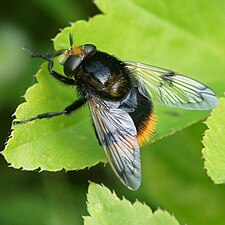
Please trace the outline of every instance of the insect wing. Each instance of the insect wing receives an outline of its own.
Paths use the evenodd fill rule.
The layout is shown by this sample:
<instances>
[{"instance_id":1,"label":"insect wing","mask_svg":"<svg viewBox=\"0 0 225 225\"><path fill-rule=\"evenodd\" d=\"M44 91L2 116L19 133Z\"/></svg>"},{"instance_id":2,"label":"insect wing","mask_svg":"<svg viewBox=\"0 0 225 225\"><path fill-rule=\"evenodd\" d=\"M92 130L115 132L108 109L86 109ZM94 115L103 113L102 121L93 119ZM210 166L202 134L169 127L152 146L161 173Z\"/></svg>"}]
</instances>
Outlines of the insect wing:
<instances>
[{"instance_id":1,"label":"insect wing","mask_svg":"<svg viewBox=\"0 0 225 225\"><path fill-rule=\"evenodd\" d=\"M189 110L206 110L214 108L218 105L218 99L216 95L210 88L203 84L199 82L185 76L174 73L173 71L140 63L127 61L129 62L125 62L127 66L136 77L140 89L144 89L144 86L147 86L149 93L153 100L163 105L174 108L179 108Z\"/></svg>"},{"instance_id":2,"label":"insect wing","mask_svg":"<svg viewBox=\"0 0 225 225\"><path fill-rule=\"evenodd\" d=\"M99 140L103 147L107 156L108 160L117 176L118 176L124 185L133 190L137 190L139 188L141 181L141 171L140 154L139 145L136 137L137 133L135 126L131 118L127 112L122 109L115 107L110 107L105 101L101 100L95 96L89 95L88 100L89 107L91 112L95 127Z\"/></svg>"}]
</instances>

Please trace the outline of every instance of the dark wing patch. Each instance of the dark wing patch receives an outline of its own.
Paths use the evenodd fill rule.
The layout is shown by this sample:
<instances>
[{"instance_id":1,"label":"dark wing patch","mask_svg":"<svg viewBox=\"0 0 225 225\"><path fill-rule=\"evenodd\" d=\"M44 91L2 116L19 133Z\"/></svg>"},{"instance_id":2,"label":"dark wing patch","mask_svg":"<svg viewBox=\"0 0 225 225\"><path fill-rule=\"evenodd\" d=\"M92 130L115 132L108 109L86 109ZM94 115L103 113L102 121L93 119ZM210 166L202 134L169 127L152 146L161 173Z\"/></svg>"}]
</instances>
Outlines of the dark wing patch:
<instances>
[{"instance_id":1,"label":"dark wing patch","mask_svg":"<svg viewBox=\"0 0 225 225\"><path fill-rule=\"evenodd\" d=\"M137 190L139 188L141 181L141 173L140 152L138 142L136 137L137 133L135 126L131 118L128 113L121 109L107 105L107 102L101 100L95 96L91 95L87 96L89 106L99 140L103 147L107 156L108 160L117 176L118 176L124 185L133 190Z\"/></svg>"},{"instance_id":2,"label":"dark wing patch","mask_svg":"<svg viewBox=\"0 0 225 225\"><path fill-rule=\"evenodd\" d=\"M127 66L136 77L140 89L144 89L144 86L146 86L152 99L160 104L165 105L169 107L178 108L189 110L206 110L214 108L218 105L218 99L216 95L210 88L203 84L197 81L182 75L177 74L173 71L140 63L126 61Z\"/></svg>"}]
</instances>

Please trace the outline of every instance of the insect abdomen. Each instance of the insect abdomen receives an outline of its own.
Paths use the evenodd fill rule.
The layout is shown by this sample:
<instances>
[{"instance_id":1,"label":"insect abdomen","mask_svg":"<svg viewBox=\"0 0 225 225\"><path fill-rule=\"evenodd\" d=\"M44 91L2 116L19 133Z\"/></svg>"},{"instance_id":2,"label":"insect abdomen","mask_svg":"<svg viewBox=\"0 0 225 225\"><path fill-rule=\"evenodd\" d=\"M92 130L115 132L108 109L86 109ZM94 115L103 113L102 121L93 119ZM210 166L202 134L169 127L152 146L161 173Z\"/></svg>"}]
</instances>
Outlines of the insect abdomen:
<instances>
[{"instance_id":1,"label":"insect abdomen","mask_svg":"<svg viewBox=\"0 0 225 225\"><path fill-rule=\"evenodd\" d=\"M135 110L135 111L129 113L129 114L133 120L138 133L137 135L138 141L140 145L142 144L149 139L150 136L155 132L156 126L156 117L153 110L153 105L151 101L142 95L137 91L137 106Z\"/></svg>"}]
</instances>

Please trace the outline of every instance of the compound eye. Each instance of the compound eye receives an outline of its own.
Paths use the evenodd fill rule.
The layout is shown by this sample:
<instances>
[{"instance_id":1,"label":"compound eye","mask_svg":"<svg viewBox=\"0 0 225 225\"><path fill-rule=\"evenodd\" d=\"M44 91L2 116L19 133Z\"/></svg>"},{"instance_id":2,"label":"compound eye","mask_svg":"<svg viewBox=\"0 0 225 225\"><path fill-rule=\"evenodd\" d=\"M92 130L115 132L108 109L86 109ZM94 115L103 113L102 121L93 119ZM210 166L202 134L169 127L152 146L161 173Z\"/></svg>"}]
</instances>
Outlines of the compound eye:
<instances>
[{"instance_id":1,"label":"compound eye","mask_svg":"<svg viewBox=\"0 0 225 225\"><path fill-rule=\"evenodd\" d=\"M89 54L96 51L96 46L91 44L85 44L84 46L84 50L86 54Z\"/></svg>"},{"instance_id":2,"label":"compound eye","mask_svg":"<svg viewBox=\"0 0 225 225\"><path fill-rule=\"evenodd\" d=\"M70 55L67 59L64 64L64 72L66 76L70 76L74 75L75 71L81 63L82 62L82 58L83 57L79 56Z\"/></svg>"}]
</instances>

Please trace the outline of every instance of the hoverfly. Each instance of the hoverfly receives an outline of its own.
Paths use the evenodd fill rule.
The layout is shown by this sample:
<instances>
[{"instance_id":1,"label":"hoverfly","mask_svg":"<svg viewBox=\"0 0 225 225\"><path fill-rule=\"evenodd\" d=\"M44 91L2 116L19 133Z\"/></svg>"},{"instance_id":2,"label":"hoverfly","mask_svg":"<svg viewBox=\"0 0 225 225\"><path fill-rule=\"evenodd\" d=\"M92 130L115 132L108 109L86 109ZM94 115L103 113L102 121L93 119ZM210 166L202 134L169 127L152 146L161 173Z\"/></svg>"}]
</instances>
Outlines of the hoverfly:
<instances>
[{"instance_id":1,"label":"hoverfly","mask_svg":"<svg viewBox=\"0 0 225 225\"><path fill-rule=\"evenodd\" d=\"M68 85L75 86L79 97L78 99L61 111L44 113L28 119L20 121L14 121L13 124L22 124L39 119L50 118L61 115L69 115L81 107L87 102L91 113L97 138L102 146L112 168L123 184L132 190L137 190L141 183L141 171L140 146L155 130L156 126L156 119L153 108L153 102L157 102L165 106L190 110L208 110L217 106L218 102L216 94L207 86L197 81L169 70L137 62L123 61L107 53L97 50L96 46L92 44L86 44L79 46L74 46L70 35L70 49L60 51L53 55L47 55L27 50L32 57L40 57L48 61L48 68L50 75L62 83ZM60 74L53 70L53 58L59 55L59 62L63 66L65 76Z\"/></svg>"}]
</instances>

